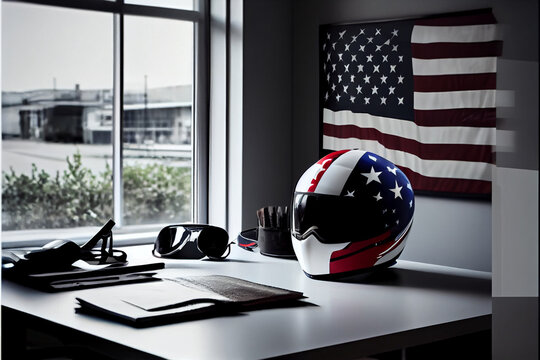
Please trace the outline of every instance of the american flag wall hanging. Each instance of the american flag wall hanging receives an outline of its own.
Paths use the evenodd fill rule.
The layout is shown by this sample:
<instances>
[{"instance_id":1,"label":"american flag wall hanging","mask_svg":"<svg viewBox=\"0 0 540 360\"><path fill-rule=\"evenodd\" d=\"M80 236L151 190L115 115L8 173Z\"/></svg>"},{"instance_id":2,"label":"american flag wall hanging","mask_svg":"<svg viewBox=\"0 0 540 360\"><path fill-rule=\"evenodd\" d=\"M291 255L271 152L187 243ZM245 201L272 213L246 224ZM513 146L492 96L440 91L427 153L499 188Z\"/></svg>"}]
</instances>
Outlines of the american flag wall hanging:
<instances>
[{"instance_id":1,"label":"american flag wall hanging","mask_svg":"<svg viewBox=\"0 0 540 360\"><path fill-rule=\"evenodd\" d=\"M324 25L320 27L320 69L321 149L323 154L331 151L357 148L378 154L398 165L410 180L415 191L422 193L486 196L491 195L491 175L494 164L495 124L496 61L502 50L502 42L498 40L495 18L490 9L410 20L337 25Z\"/></svg>"}]
</instances>

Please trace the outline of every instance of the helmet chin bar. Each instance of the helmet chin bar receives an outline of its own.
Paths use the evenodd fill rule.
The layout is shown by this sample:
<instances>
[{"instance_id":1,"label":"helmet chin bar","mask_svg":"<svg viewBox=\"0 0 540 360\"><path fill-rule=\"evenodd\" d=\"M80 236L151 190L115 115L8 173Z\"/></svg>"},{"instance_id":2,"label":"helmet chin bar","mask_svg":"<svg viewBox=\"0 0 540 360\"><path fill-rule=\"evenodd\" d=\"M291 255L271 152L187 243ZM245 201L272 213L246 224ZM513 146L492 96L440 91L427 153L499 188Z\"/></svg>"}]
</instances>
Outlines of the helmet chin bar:
<instances>
[{"instance_id":1,"label":"helmet chin bar","mask_svg":"<svg viewBox=\"0 0 540 360\"><path fill-rule=\"evenodd\" d=\"M307 274L316 276L319 275L326 275L330 274L330 259L333 252L342 249L347 246L349 242L334 244L325 244L320 242L312 232L309 236L302 240L298 240L295 236L292 235L292 244L298 260L302 268Z\"/></svg>"},{"instance_id":2,"label":"helmet chin bar","mask_svg":"<svg viewBox=\"0 0 540 360\"><path fill-rule=\"evenodd\" d=\"M293 247L302 269L308 276L316 278L320 277L323 278L327 275L336 276L340 276L359 271L366 271L388 266L394 263L405 247L406 239L413 221L411 220L402 232L392 240L389 239L378 245L372 246L365 244L364 250L371 248L371 251L366 251L367 257L363 259L364 263L353 260L354 265L351 269L350 264L343 267L335 267L331 266L333 259L334 252L342 250L353 244L358 244L361 242L344 242L336 244L328 244L320 242L316 235L313 231L307 236L300 240L295 235L291 235Z\"/></svg>"},{"instance_id":3,"label":"helmet chin bar","mask_svg":"<svg viewBox=\"0 0 540 360\"><path fill-rule=\"evenodd\" d=\"M294 238L295 238L298 240L304 240L308 238L308 237L312 235L316 236L316 230L320 229L317 227L319 226L311 226L311 227L301 234L302 233L297 232L293 229L291 230Z\"/></svg>"}]
</instances>

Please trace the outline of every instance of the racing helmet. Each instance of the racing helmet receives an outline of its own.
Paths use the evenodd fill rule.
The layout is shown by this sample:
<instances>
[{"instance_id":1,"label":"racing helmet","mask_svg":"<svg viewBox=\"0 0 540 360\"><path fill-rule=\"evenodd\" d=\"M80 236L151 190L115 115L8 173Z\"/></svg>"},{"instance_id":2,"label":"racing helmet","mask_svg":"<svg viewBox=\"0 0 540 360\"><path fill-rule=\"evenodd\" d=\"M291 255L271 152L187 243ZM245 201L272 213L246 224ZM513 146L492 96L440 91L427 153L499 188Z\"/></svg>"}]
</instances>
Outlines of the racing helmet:
<instances>
[{"instance_id":1,"label":"racing helmet","mask_svg":"<svg viewBox=\"0 0 540 360\"><path fill-rule=\"evenodd\" d=\"M310 277L315 278L337 277L392 265L404 249L406 238L412 225L415 202L413 190L407 176L390 161L376 154L361 150L344 150L330 153L306 170L297 183L292 201L291 222L291 233L293 248L303 271Z\"/></svg>"}]
</instances>

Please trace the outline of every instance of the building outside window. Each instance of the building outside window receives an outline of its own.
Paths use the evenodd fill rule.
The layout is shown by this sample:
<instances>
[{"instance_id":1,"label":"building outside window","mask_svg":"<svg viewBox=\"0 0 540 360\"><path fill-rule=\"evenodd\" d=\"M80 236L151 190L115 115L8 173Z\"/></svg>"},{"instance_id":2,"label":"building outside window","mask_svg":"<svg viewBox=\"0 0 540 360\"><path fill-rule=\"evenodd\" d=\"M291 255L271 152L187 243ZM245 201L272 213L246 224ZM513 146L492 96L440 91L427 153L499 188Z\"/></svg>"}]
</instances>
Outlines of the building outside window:
<instances>
[{"instance_id":1,"label":"building outside window","mask_svg":"<svg viewBox=\"0 0 540 360\"><path fill-rule=\"evenodd\" d=\"M122 229L144 225L157 227L163 224L195 221L197 210L198 167L196 143L207 141L196 132L196 124L207 120L198 117L197 106L203 106L194 95L204 58L196 53L202 41L200 27L204 21L198 1L103 1L97 0L56 2L41 1L38 5L30 1L2 1L2 239L21 238L26 233L54 234L57 228L70 232L102 225L111 217Z\"/></svg>"}]
</instances>

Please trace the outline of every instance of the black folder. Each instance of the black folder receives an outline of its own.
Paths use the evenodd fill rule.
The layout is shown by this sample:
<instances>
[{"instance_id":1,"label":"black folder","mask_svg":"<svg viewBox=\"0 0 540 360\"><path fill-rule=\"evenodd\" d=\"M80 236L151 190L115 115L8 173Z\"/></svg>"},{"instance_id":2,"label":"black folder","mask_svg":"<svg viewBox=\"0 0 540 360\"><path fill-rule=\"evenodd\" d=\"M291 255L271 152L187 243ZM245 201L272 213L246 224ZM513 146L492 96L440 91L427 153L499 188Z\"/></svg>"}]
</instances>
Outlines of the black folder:
<instances>
[{"instance_id":1,"label":"black folder","mask_svg":"<svg viewBox=\"0 0 540 360\"><path fill-rule=\"evenodd\" d=\"M85 269L74 267L68 271L39 273L29 273L14 271L3 271L3 277L12 281L44 291L53 292L82 289L123 284L154 281L160 280L154 277L155 270L164 269L164 263L149 263L147 264L142 264L111 266L95 269Z\"/></svg>"}]
</instances>

